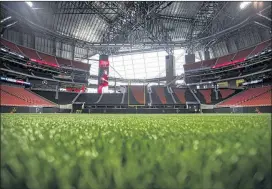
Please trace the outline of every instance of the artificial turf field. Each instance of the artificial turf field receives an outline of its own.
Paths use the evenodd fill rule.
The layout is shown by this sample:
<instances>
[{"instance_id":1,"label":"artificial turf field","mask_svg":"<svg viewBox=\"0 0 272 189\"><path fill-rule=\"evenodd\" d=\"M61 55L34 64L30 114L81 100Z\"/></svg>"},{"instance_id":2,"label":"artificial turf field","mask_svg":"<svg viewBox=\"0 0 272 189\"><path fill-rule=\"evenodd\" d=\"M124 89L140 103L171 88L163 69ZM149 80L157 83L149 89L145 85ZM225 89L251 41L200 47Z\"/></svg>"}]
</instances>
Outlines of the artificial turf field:
<instances>
[{"instance_id":1,"label":"artificial turf field","mask_svg":"<svg viewBox=\"0 0 272 189\"><path fill-rule=\"evenodd\" d=\"M184 115L167 115L163 114L153 115L126 115L58 114L1 114L1 189L22 189L26 188L33 189L100 189L112 188L121 189L126 188L147 189L151 188L170 189L230 189L271 188L271 114L216 114L202 115L198 114Z\"/></svg>"}]
</instances>

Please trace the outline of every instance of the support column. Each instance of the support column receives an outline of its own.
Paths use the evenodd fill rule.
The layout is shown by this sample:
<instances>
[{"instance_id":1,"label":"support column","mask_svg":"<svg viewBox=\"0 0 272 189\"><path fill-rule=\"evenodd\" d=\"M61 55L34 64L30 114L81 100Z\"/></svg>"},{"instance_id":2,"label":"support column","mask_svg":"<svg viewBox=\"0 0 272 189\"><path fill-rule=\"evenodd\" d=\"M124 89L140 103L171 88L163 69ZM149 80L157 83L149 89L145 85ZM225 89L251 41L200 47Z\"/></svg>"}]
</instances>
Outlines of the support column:
<instances>
[{"instance_id":1,"label":"support column","mask_svg":"<svg viewBox=\"0 0 272 189\"><path fill-rule=\"evenodd\" d=\"M58 100L59 90L59 82L56 86L56 90L55 99Z\"/></svg>"},{"instance_id":2,"label":"support column","mask_svg":"<svg viewBox=\"0 0 272 189\"><path fill-rule=\"evenodd\" d=\"M54 56L57 56L56 47L56 39L54 37L53 42L53 52L52 52Z\"/></svg>"},{"instance_id":3,"label":"support column","mask_svg":"<svg viewBox=\"0 0 272 189\"><path fill-rule=\"evenodd\" d=\"M175 73L176 72L175 67L174 56L172 55L168 55L165 57L166 77L166 82L169 83L174 79ZM174 84L173 82L172 84Z\"/></svg>"},{"instance_id":4,"label":"support column","mask_svg":"<svg viewBox=\"0 0 272 189\"><path fill-rule=\"evenodd\" d=\"M31 43L31 48L36 49L35 46L35 36L32 32L31 36L31 40L32 44Z\"/></svg>"},{"instance_id":5,"label":"support column","mask_svg":"<svg viewBox=\"0 0 272 189\"><path fill-rule=\"evenodd\" d=\"M195 63L195 54L189 54L185 55L185 64L188 64Z\"/></svg>"},{"instance_id":6,"label":"support column","mask_svg":"<svg viewBox=\"0 0 272 189\"><path fill-rule=\"evenodd\" d=\"M114 93L116 93L116 79L115 77L114 89Z\"/></svg>"},{"instance_id":7,"label":"support column","mask_svg":"<svg viewBox=\"0 0 272 189\"><path fill-rule=\"evenodd\" d=\"M204 60L206 60L210 59L210 53L208 48L205 48L204 53Z\"/></svg>"},{"instance_id":8,"label":"support column","mask_svg":"<svg viewBox=\"0 0 272 189\"><path fill-rule=\"evenodd\" d=\"M73 42L72 47L72 60L75 60L75 42Z\"/></svg>"}]
</instances>

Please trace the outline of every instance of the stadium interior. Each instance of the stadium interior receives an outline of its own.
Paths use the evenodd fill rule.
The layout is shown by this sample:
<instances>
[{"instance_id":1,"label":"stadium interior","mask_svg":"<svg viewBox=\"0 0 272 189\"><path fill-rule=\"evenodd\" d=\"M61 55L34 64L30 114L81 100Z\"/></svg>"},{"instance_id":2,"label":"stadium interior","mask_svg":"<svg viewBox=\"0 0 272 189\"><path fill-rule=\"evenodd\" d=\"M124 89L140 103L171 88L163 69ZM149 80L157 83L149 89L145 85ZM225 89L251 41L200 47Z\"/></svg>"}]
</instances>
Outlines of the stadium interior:
<instances>
[{"instance_id":1,"label":"stadium interior","mask_svg":"<svg viewBox=\"0 0 272 189\"><path fill-rule=\"evenodd\" d=\"M248 5L239 6L240 2L101 2L37 2L29 4L22 2L6 2L1 5L1 112L8 112L13 111L15 107L17 112L49 112L116 113L153 113L160 113L253 112L257 109L261 109L265 112L269 112L271 105L271 32L271 6L268 2L252 3ZM101 66L103 61L108 61L106 67ZM104 75L106 69L106 81L102 81Z\"/></svg>"},{"instance_id":2,"label":"stadium interior","mask_svg":"<svg viewBox=\"0 0 272 189\"><path fill-rule=\"evenodd\" d=\"M272 16L271 1L16 1L0 1L0 39L1 149L1 189L257 189L271 189L271 160L272 56L271 26Z\"/></svg>"}]
</instances>

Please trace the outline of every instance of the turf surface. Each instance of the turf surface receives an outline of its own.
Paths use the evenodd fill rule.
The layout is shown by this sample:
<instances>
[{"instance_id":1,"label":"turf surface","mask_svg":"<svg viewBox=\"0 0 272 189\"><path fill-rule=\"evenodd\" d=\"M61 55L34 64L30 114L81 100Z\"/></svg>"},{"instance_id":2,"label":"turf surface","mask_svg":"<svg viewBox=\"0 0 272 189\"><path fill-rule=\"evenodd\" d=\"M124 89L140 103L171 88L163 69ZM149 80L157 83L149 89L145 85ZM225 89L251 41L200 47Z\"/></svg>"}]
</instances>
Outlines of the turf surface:
<instances>
[{"instance_id":1,"label":"turf surface","mask_svg":"<svg viewBox=\"0 0 272 189\"><path fill-rule=\"evenodd\" d=\"M230 189L271 188L271 126L269 114L258 115L254 114L241 115L237 114L231 115L121 115L45 114L2 114L1 119L1 189L27 188L32 189L85 189L92 188L96 189L115 188L121 189L126 188L130 189L134 188L141 189L147 188L176 189Z\"/></svg>"}]
</instances>

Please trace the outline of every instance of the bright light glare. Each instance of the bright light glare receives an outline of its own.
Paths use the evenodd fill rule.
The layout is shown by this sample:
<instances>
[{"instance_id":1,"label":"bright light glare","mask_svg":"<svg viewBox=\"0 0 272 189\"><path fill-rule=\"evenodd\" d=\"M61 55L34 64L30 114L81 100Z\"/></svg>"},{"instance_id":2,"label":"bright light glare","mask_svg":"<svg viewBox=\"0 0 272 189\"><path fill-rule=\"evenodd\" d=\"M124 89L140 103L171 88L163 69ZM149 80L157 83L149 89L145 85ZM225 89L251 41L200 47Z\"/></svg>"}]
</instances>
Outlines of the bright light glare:
<instances>
[{"instance_id":1,"label":"bright light glare","mask_svg":"<svg viewBox=\"0 0 272 189\"><path fill-rule=\"evenodd\" d=\"M31 8L33 5L34 4L30 1L24 3L28 4Z\"/></svg>"},{"instance_id":2,"label":"bright light glare","mask_svg":"<svg viewBox=\"0 0 272 189\"><path fill-rule=\"evenodd\" d=\"M7 17L1 20L1 24L2 23L7 20L11 18L11 16Z\"/></svg>"},{"instance_id":3,"label":"bright light glare","mask_svg":"<svg viewBox=\"0 0 272 189\"><path fill-rule=\"evenodd\" d=\"M253 2L241 2L240 7L240 9L244 9L245 8Z\"/></svg>"}]
</instances>

